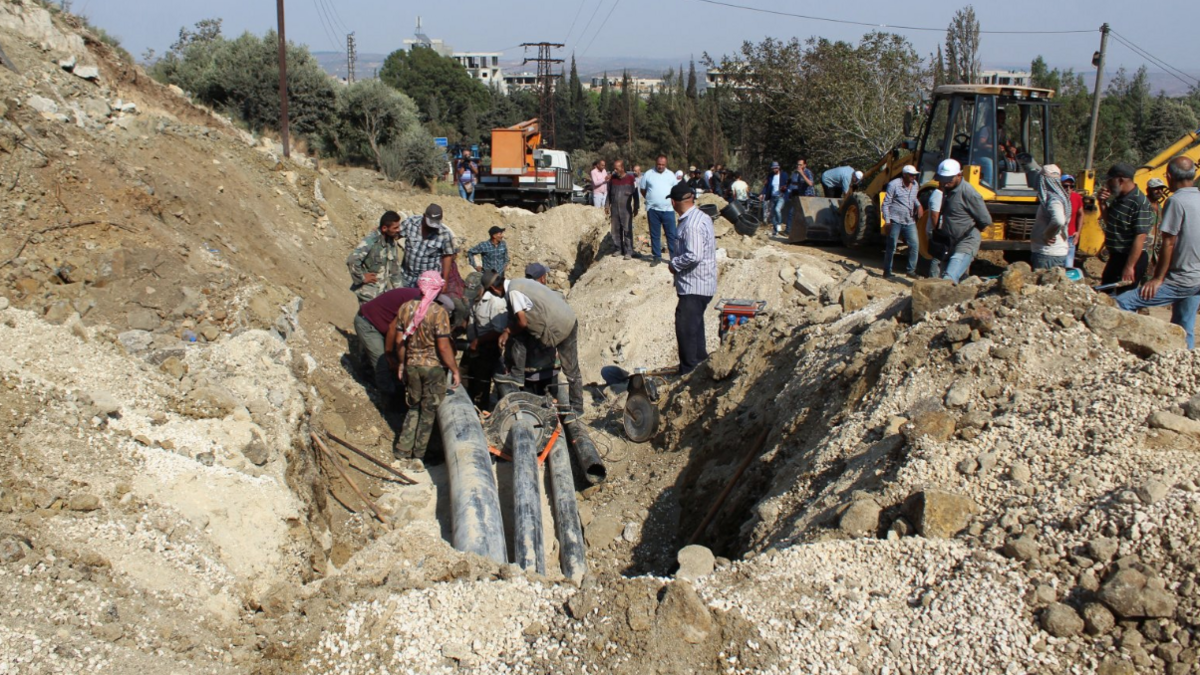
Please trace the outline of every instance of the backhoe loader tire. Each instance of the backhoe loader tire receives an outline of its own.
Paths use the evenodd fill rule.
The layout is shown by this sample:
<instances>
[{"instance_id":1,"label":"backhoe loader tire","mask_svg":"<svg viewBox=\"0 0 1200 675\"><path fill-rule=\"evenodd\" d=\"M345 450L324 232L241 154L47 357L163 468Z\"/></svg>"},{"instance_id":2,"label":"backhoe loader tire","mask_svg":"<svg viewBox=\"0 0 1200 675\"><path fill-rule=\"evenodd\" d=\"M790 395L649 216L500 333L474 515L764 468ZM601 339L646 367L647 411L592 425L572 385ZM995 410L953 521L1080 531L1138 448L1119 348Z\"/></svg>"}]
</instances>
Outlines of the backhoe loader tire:
<instances>
[{"instance_id":1,"label":"backhoe loader tire","mask_svg":"<svg viewBox=\"0 0 1200 675\"><path fill-rule=\"evenodd\" d=\"M855 192L843 199L840 211L842 221L841 236L843 244L850 248L863 248L877 243L881 237L879 226L880 221L878 208L873 199L865 193Z\"/></svg>"}]
</instances>

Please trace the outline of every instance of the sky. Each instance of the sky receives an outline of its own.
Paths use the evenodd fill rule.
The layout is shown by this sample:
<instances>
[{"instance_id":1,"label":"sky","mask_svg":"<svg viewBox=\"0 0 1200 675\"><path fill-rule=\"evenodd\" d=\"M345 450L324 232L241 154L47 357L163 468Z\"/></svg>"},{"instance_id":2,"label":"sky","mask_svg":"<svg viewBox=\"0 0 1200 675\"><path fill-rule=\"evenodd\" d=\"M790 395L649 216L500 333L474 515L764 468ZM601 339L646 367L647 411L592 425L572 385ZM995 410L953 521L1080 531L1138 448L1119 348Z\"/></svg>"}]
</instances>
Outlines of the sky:
<instances>
[{"instance_id":1,"label":"sky","mask_svg":"<svg viewBox=\"0 0 1200 675\"><path fill-rule=\"evenodd\" d=\"M561 56L659 58L676 61L734 53L745 40L818 36L855 42L872 27L775 15L696 0L538 0L407 2L396 0L285 0L288 38L315 51L344 51L346 32L355 32L359 53L387 53L403 46L403 40L413 35L417 15L422 16L424 32L462 51L504 51L507 59L521 59L521 42L565 42ZM1047 0L1010 0L974 4L983 31L1087 31L1068 34L983 34L981 52L984 68L1023 67L1040 53L1051 66L1089 71L1092 53L1099 48L1099 25L1107 21L1124 40L1194 77L1200 77L1187 49L1172 49L1169 45L1190 45L1196 37L1192 21L1163 21L1170 13L1140 11L1129 3L1116 0L1089 0L1085 10L1080 2ZM246 31L260 34L276 25L275 3L270 0L72 0L72 9L121 39L124 46L137 57L150 47L161 53L174 41L180 28L206 18L222 17L227 37ZM729 4L817 16L823 18L929 28L934 30L893 30L906 36L921 54L932 54L944 38L944 30L960 3L877 1L806 3L754 0L727 0ZM1123 65L1133 70L1145 64L1152 73L1164 70L1114 39L1110 39L1107 71Z\"/></svg>"}]
</instances>

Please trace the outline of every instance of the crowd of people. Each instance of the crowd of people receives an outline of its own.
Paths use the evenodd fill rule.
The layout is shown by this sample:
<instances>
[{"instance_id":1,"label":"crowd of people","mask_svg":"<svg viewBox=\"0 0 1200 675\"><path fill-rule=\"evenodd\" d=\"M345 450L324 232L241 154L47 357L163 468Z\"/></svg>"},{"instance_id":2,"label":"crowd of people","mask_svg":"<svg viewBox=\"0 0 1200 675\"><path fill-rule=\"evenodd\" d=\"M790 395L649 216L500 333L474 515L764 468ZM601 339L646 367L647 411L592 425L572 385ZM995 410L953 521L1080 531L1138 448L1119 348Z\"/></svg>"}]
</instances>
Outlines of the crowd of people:
<instances>
[{"instance_id":1,"label":"crowd of people","mask_svg":"<svg viewBox=\"0 0 1200 675\"><path fill-rule=\"evenodd\" d=\"M423 469L438 409L447 392L463 385L478 409L490 410L497 399L520 389L544 394L558 362L567 381L569 405L576 415L584 412L583 384L578 355L580 323L564 296L547 285L549 268L537 262L525 266L523 278L509 278L510 259L502 227L491 227L488 239L471 247L465 254L472 271L464 280L459 271L454 233L444 221L441 206L431 203L423 214L405 218L389 210L346 260L359 308L353 324L371 377L385 405L407 408L392 451L397 461L410 471ZM667 171L665 156L639 182L618 160L606 182L605 196L614 222L614 243L623 257L633 256L632 219L642 201L667 236L668 264L678 298L675 325L681 373L689 372L707 358L704 313L717 290L716 247L712 219L695 205L696 189ZM661 242L656 243L654 265L660 262Z\"/></svg>"}]
</instances>

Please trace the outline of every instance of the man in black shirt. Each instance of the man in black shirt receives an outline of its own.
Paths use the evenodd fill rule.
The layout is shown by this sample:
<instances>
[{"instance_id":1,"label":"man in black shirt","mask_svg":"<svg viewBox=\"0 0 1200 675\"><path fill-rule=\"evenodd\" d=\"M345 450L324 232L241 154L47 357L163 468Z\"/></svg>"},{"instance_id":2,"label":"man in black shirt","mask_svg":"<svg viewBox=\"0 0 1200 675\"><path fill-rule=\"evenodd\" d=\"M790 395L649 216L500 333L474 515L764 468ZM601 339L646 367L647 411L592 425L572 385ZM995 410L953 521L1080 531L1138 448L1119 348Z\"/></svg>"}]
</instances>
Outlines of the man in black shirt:
<instances>
[{"instance_id":1,"label":"man in black shirt","mask_svg":"<svg viewBox=\"0 0 1200 675\"><path fill-rule=\"evenodd\" d=\"M1101 284L1122 282L1126 285L1134 284L1144 276L1147 264L1144 247L1147 236L1155 221L1155 214L1148 200L1133 181L1135 169L1127 163L1117 163L1107 173L1105 184L1097 195L1100 206L1106 246L1109 258L1102 275Z\"/></svg>"}]
</instances>

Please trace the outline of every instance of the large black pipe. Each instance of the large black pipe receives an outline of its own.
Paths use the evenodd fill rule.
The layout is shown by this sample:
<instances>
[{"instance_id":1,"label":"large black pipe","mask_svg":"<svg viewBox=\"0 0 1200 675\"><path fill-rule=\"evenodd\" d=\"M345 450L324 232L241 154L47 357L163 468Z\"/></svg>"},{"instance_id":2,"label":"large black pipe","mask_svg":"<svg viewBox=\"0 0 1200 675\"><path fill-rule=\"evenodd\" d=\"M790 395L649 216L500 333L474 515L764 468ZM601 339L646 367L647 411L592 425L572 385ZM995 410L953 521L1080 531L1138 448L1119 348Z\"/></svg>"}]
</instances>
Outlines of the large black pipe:
<instances>
[{"instance_id":1,"label":"large black pipe","mask_svg":"<svg viewBox=\"0 0 1200 675\"><path fill-rule=\"evenodd\" d=\"M463 386L458 386L448 394L438 409L438 421L444 448L449 479L452 514L452 544L457 550L479 554L501 563L506 563L506 548L499 496L487 440L474 407Z\"/></svg>"},{"instance_id":2,"label":"large black pipe","mask_svg":"<svg viewBox=\"0 0 1200 675\"><path fill-rule=\"evenodd\" d=\"M566 384L559 383L557 394L559 414L567 439L569 447L582 476L586 482L593 485L603 482L607 476L607 471L584 424L569 407L568 389Z\"/></svg>"},{"instance_id":3,"label":"large black pipe","mask_svg":"<svg viewBox=\"0 0 1200 675\"><path fill-rule=\"evenodd\" d=\"M538 574L545 575L545 562L541 502L538 484L538 450L532 416L518 412L510 433L510 447L513 463L514 531L514 562L524 570L535 569Z\"/></svg>"},{"instance_id":4,"label":"large black pipe","mask_svg":"<svg viewBox=\"0 0 1200 675\"><path fill-rule=\"evenodd\" d=\"M587 570L585 542L577 503L570 458L564 436L560 434L553 446L547 462L553 496L551 503L553 511L560 556L560 568L565 577L577 583L581 582Z\"/></svg>"}]
</instances>

